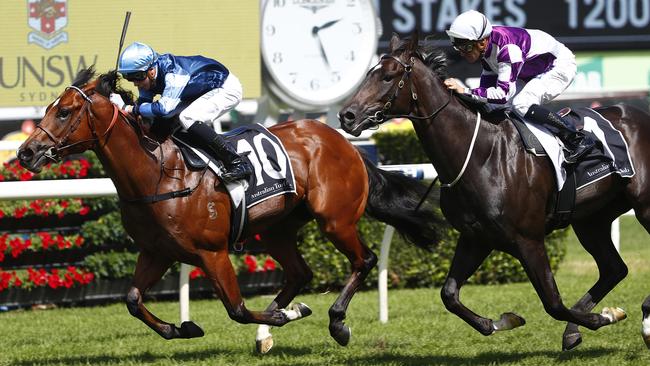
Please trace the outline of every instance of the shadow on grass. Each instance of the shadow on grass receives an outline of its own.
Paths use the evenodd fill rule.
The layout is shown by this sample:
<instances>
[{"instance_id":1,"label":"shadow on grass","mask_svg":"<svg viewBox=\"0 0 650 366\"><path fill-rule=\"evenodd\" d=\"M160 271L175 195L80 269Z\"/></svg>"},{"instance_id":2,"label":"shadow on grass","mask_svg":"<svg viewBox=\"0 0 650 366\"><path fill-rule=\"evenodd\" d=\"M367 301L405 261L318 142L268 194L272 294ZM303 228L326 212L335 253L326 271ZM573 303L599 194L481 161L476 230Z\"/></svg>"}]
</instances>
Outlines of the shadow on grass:
<instances>
[{"instance_id":1,"label":"shadow on grass","mask_svg":"<svg viewBox=\"0 0 650 366\"><path fill-rule=\"evenodd\" d=\"M393 353L384 353L371 356L345 357L344 363L354 365L369 365L398 364L406 366L427 365L446 365L450 366L471 365L492 365L504 363L523 364L530 359L542 357L553 361L566 362L593 359L616 352L614 348L596 348L587 350L577 350L563 353L552 351L513 352L487 352L474 356L458 356L438 355L422 356L404 355ZM162 360L172 361L178 364L214 360L220 357L235 357L242 356L240 348L235 350L212 350L177 352L169 354L156 354L145 352L139 355L105 355L43 358L38 360L39 363L46 364L58 363L67 365L80 364L116 364L127 363L136 364L155 363ZM261 359L267 358L270 362L281 360L284 366L303 366L305 362L304 356L308 356L313 363L313 349L306 347L279 347L270 354L263 356L258 355L251 351L249 355ZM33 365L35 360L13 362L12 365L21 366ZM336 358L329 360L337 363Z\"/></svg>"}]
</instances>

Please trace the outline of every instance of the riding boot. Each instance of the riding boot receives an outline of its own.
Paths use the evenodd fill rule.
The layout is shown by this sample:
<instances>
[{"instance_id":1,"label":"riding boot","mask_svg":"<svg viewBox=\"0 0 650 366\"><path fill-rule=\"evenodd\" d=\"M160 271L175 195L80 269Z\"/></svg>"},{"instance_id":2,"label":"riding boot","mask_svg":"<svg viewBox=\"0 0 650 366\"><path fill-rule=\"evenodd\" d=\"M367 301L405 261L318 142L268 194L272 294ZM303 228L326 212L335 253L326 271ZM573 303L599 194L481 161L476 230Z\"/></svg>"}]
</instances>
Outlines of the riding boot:
<instances>
[{"instance_id":1,"label":"riding boot","mask_svg":"<svg viewBox=\"0 0 650 366\"><path fill-rule=\"evenodd\" d=\"M583 156L588 153L595 143L592 138L582 132L575 129L571 124L567 123L557 114L539 105L532 105L524 117L529 118L538 123L551 127L552 131L556 132L558 136L563 143L568 153L564 160L569 164L574 164Z\"/></svg>"},{"instance_id":2,"label":"riding boot","mask_svg":"<svg viewBox=\"0 0 650 366\"><path fill-rule=\"evenodd\" d=\"M234 181L242 179L247 179L252 174L252 170L250 166L222 136L217 133L209 126L201 122L196 122L186 131L204 143L204 145L214 152L216 156L224 163L225 171L222 175L223 180Z\"/></svg>"}]
</instances>

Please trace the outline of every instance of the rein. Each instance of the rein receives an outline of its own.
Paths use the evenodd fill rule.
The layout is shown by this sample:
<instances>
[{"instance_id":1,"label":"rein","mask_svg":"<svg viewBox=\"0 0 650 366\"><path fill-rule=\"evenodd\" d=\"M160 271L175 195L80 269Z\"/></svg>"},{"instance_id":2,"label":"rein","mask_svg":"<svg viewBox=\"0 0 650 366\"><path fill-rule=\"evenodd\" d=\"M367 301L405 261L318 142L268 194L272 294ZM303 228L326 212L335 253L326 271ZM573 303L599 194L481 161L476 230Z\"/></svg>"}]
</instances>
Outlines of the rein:
<instances>
[{"instance_id":1,"label":"rein","mask_svg":"<svg viewBox=\"0 0 650 366\"><path fill-rule=\"evenodd\" d=\"M52 132L39 124L37 128L41 130L56 144L45 153L46 158L58 163L61 159L59 152L84 143L91 142L95 145L99 140L95 124L95 117L91 110L92 100L82 89L76 86L70 86L65 89L74 89L84 100L81 111L62 139L58 139ZM161 165L161 176L156 186L156 193L153 195L149 195L134 199L127 199L122 197L118 194L119 200L128 203L154 203L165 200L181 197L189 196L200 186L207 170L207 168L203 170L200 179L194 187L159 194L158 190L164 170L164 159L161 143L156 142L161 152L160 160L163 161ZM88 115L87 122L91 132L92 138L65 145L70 136L75 132L81 123L84 112ZM113 104L113 114L110 124L101 136L106 137L116 124L119 117L128 123L130 120L128 116L115 105ZM152 140L143 134L142 136L147 139Z\"/></svg>"}]
</instances>

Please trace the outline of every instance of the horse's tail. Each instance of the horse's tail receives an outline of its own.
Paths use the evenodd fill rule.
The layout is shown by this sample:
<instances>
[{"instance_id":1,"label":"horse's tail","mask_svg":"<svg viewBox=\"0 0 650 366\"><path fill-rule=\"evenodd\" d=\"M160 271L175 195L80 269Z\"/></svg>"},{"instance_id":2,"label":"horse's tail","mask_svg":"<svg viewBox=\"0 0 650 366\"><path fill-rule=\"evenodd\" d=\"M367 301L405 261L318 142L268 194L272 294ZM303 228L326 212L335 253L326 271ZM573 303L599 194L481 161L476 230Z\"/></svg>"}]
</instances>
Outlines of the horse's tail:
<instances>
[{"instance_id":1,"label":"horse's tail","mask_svg":"<svg viewBox=\"0 0 650 366\"><path fill-rule=\"evenodd\" d=\"M372 217L395 227L407 240L420 247L429 250L438 244L441 238L441 229L448 226L436 207L425 203L415 212L416 207L427 191L427 187L415 179L396 172L385 171L378 168L364 156L363 159L368 174L369 186L368 201L365 212Z\"/></svg>"}]
</instances>

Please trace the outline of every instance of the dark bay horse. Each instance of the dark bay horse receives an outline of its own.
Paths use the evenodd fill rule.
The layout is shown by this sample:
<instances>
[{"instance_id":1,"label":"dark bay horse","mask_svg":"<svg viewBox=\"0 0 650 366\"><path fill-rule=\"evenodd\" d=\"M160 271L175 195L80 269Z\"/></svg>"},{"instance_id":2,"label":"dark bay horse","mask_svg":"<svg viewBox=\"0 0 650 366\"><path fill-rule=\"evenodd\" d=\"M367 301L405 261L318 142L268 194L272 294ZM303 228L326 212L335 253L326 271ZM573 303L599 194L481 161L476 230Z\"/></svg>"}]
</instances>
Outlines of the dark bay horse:
<instances>
[{"instance_id":1,"label":"dark bay horse","mask_svg":"<svg viewBox=\"0 0 650 366\"><path fill-rule=\"evenodd\" d=\"M177 146L166 136L157 140L146 134L139 123L120 113L107 97L112 92L118 92L126 98L129 94L117 87L117 73L113 71L94 79L94 69L90 68L81 72L76 79L47 109L44 117L33 134L23 143L18 152L21 165L37 173L46 162L91 149L96 153L117 189L124 227L140 249L132 286L126 297L128 311L166 339L203 336L203 331L193 322L183 322L179 328L158 318L143 305L143 295L177 260L202 268L212 283L230 318L241 323L254 323L279 326L312 312L302 304L285 309L313 275L297 248L297 230L314 218L324 234L351 262L352 272L336 301L329 310L331 334L339 344L346 345L350 338L349 328L343 323L350 300L377 261L375 254L362 242L357 230L357 223L364 212L394 226L415 244L425 247L436 243L438 238L435 208L431 206L417 213L413 211L427 188L414 179L380 170L367 161L342 135L326 125L310 119L280 124L270 129L282 142L289 155L296 182L297 193L277 196L251 207L244 237L260 232L268 244L267 250L283 267L285 278L284 287L265 311L252 311L246 308L238 287L236 274L228 256L228 242L231 219L231 201L223 185L213 173L187 168ZM185 188L196 188L190 195L152 203L132 202L132 200L160 193L180 191Z\"/></svg>"},{"instance_id":2,"label":"dark bay horse","mask_svg":"<svg viewBox=\"0 0 650 366\"><path fill-rule=\"evenodd\" d=\"M508 120L495 123L482 120L475 111L468 108L443 85L446 59L440 51L424 54L432 50L418 44L417 34L403 41L395 34L390 43L390 50L368 74L356 93L352 96L338 115L344 130L355 135L392 117L409 115L422 146L438 173L443 186L441 190L441 205L444 215L460 233L454 258L441 294L445 307L485 335L524 324L524 319L512 313L505 313L500 320L494 321L476 314L462 304L459 298L460 289L493 249L510 253L521 262L547 313L557 320L569 322L563 336L563 349L573 348L582 341L578 325L594 330L624 318L624 312L616 308L605 308L602 314L589 313L627 274L627 268L611 241L610 228L613 219L633 208L637 218L646 230L650 230L650 115L640 110L623 104L597 110L621 132L629 147L637 174L629 180L612 174L577 192L576 207L571 224L582 245L595 258L600 274L599 279L573 307L567 308L563 303L551 270L544 245L545 234L552 231L551 218L557 191L557 185L550 161L527 153L514 126ZM650 296L642 304L645 342L650 346Z\"/></svg>"}]
</instances>

